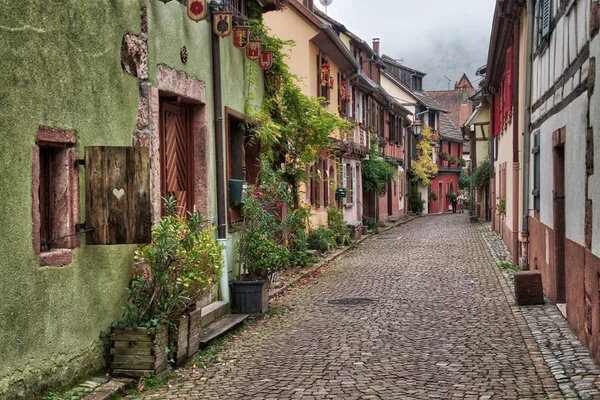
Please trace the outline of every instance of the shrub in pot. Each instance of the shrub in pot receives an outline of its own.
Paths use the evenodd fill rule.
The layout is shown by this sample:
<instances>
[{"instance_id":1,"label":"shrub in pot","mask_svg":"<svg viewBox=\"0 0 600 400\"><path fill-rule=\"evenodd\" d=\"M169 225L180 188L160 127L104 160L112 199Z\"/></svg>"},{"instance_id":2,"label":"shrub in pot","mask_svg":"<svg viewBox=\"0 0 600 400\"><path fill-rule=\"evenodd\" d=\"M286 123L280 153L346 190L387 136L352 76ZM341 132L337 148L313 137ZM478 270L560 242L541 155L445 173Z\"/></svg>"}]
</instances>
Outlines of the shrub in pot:
<instances>
[{"instance_id":1,"label":"shrub in pot","mask_svg":"<svg viewBox=\"0 0 600 400\"><path fill-rule=\"evenodd\" d=\"M291 211L285 218L282 211L294 202L289 185L285 183L280 172L271 171L263 162L261 174L261 184L248 187L243 208L244 220L237 226L241 235L237 247L240 270L245 271L241 280L230 282L233 313L259 314L268 311L268 297L269 277L274 273L290 265L290 252L287 245L288 233L291 229L294 233L297 222L297 215Z\"/></svg>"},{"instance_id":2,"label":"shrub in pot","mask_svg":"<svg viewBox=\"0 0 600 400\"><path fill-rule=\"evenodd\" d=\"M185 315L189 307L208 292L213 285L218 284L223 259L221 246L215 241L212 227L205 227L206 221L197 213L188 213L187 218L178 214L177 200L172 197L165 199L165 215L153 230L151 243L140 247L135 253L136 264L131 282L127 292L128 299L123 318L114 322L111 338L111 367L114 372L130 375L160 374L166 369L169 350L167 346L168 341L179 348L170 355L176 360L183 360L182 348L187 346L181 341L187 338L179 329L185 329L187 321ZM152 342L155 346L150 346L147 342ZM169 330L172 338L168 340Z\"/></svg>"}]
</instances>

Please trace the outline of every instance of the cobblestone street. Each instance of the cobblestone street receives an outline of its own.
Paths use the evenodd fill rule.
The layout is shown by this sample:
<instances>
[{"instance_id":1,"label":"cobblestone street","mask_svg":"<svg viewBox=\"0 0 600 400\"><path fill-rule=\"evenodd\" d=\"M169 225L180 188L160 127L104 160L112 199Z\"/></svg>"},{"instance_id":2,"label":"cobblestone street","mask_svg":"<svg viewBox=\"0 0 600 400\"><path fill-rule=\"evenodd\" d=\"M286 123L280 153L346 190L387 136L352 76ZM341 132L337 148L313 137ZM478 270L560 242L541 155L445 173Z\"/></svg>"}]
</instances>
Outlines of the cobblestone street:
<instances>
[{"instance_id":1,"label":"cobblestone street","mask_svg":"<svg viewBox=\"0 0 600 400\"><path fill-rule=\"evenodd\" d=\"M228 343L221 355L223 362L206 370L188 368L167 387L143 394L143 398L210 399L498 399L556 399L563 398L542 357L506 285L478 228L469 222L466 214L420 218L370 239L340 258L317 279L289 292L285 297L273 304L280 314L252 328Z\"/></svg>"}]
</instances>

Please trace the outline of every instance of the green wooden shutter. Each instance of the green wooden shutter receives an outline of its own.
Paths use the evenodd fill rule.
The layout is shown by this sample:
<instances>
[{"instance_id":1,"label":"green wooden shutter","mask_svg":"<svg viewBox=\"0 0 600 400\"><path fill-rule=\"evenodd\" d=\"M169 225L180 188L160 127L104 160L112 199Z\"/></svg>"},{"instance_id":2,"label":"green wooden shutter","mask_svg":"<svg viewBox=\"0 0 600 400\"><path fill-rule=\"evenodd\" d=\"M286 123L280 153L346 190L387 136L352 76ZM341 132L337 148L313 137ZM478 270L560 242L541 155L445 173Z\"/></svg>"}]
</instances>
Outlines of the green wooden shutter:
<instances>
[{"instance_id":1,"label":"green wooden shutter","mask_svg":"<svg viewBox=\"0 0 600 400\"><path fill-rule=\"evenodd\" d=\"M541 33L542 37L546 37L550 32L551 23L552 19L552 0L541 0L540 20L541 28Z\"/></svg>"},{"instance_id":2,"label":"green wooden shutter","mask_svg":"<svg viewBox=\"0 0 600 400\"><path fill-rule=\"evenodd\" d=\"M539 211L540 209L540 141L539 132L534 133L534 145L532 149L532 152L534 156L534 178L532 194L534 198L534 210Z\"/></svg>"},{"instance_id":3,"label":"green wooden shutter","mask_svg":"<svg viewBox=\"0 0 600 400\"><path fill-rule=\"evenodd\" d=\"M134 147L85 147L86 224L86 228L95 228L86 234L86 245L132 244L147 243L151 241L150 160L148 148Z\"/></svg>"}]
</instances>

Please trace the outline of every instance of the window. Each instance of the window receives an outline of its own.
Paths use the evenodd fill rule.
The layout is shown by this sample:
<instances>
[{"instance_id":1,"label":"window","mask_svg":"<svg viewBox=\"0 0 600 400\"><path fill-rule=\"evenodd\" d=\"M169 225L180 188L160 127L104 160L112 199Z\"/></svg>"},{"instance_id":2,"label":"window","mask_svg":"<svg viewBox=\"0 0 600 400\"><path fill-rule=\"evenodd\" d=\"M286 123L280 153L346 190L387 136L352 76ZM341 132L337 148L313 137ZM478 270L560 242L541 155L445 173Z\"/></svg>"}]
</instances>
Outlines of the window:
<instances>
[{"instance_id":1,"label":"window","mask_svg":"<svg viewBox=\"0 0 600 400\"><path fill-rule=\"evenodd\" d=\"M71 262L71 252L62 249L70 249L79 246L79 235L74 235L76 231L76 225L79 221L79 170L75 168L75 162L79 157L74 145L76 141L72 131L41 126L37 135L37 144L34 148L33 159L32 211L33 219L33 244L34 252L40 255L40 260L43 265L65 265ZM53 256L61 253L60 257Z\"/></svg>"},{"instance_id":2,"label":"window","mask_svg":"<svg viewBox=\"0 0 600 400\"><path fill-rule=\"evenodd\" d=\"M534 160L533 165L534 169L533 186L532 194L534 198L534 202L533 207L535 211L540 211L540 131L534 133L534 145L532 149L533 156Z\"/></svg>"},{"instance_id":3,"label":"window","mask_svg":"<svg viewBox=\"0 0 600 400\"><path fill-rule=\"evenodd\" d=\"M322 176L323 190L323 207L327 207L329 203L329 189L330 177L328 174L327 162L326 160L322 160L321 165Z\"/></svg>"},{"instance_id":4,"label":"window","mask_svg":"<svg viewBox=\"0 0 600 400\"><path fill-rule=\"evenodd\" d=\"M228 6L233 13L233 19L248 19L248 0L224 0L224 4Z\"/></svg>"},{"instance_id":5,"label":"window","mask_svg":"<svg viewBox=\"0 0 600 400\"><path fill-rule=\"evenodd\" d=\"M331 76L331 67L329 62L323 54L318 54L317 59L318 83L319 81L317 96L325 98L326 100L330 100L330 91L333 87L333 79Z\"/></svg>"},{"instance_id":6,"label":"window","mask_svg":"<svg viewBox=\"0 0 600 400\"><path fill-rule=\"evenodd\" d=\"M537 45L538 48L542 46L545 42L544 40L549 36L551 29L553 8L552 6L553 0L538 0L537 3Z\"/></svg>"},{"instance_id":7,"label":"window","mask_svg":"<svg viewBox=\"0 0 600 400\"><path fill-rule=\"evenodd\" d=\"M227 131L227 177L229 184L229 191L233 190L231 184L231 180L237 180L252 185L259 183L258 181L260 173L260 145L258 141L252 140L245 129L245 125L243 120L229 115ZM228 221L230 228L242 220L242 204L232 202L231 193L228 201L229 209Z\"/></svg>"},{"instance_id":8,"label":"window","mask_svg":"<svg viewBox=\"0 0 600 400\"><path fill-rule=\"evenodd\" d=\"M428 116L429 114L429 125L432 130L435 131L436 127L436 113L432 111L429 111Z\"/></svg>"},{"instance_id":9,"label":"window","mask_svg":"<svg viewBox=\"0 0 600 400\"><path fill-rule=\"evenodd\" d=\"M346 187L347 194L344 203L350 205L354 203L355 179L352 166L350 163L346 163L345 165L343 177Z\"/></svg>"}]
</instances>

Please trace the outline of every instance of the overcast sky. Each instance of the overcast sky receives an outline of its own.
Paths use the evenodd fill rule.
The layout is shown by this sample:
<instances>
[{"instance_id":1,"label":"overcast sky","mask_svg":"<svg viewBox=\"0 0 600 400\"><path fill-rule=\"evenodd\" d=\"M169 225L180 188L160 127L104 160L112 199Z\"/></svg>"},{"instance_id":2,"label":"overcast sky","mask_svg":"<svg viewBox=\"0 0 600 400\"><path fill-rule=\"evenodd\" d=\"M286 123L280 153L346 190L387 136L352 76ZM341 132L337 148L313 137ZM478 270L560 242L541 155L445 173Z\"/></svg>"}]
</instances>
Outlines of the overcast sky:
<instances>
[{"instance_id":1,"label":"overcast sky","mask_svg":"<svg viewBox=\"0 0 600 400\"><path fill-rule=\"evenodd\" d=\"M466 72L470 79L476 80L475 70L486 63L495 0L360 0L334 0L327 10L330 16L343 24L351 31L369 43L373 37L381 37L381 52L397 59L402 59L404 64L427 73L424 83L426 89L447 89L448 83L444 75L452 80L452 85ZM319 0L315 0L315 4L324 11Z\"/></svg>"}]
</instances>

